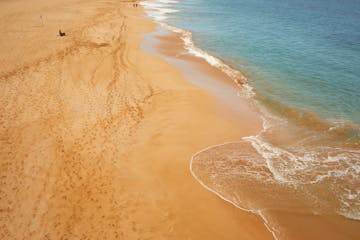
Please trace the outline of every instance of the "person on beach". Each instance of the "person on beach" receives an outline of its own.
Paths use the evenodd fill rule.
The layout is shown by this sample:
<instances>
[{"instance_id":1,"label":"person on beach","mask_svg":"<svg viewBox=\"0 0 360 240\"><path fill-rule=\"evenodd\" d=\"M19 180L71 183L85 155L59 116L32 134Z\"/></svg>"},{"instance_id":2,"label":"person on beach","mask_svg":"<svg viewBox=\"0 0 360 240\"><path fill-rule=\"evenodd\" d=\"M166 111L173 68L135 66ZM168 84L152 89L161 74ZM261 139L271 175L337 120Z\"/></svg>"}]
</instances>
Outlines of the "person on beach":
<instances>
[{"instance_id":1,"label":"person on beach","mask_svg":"<svg viewBox=\"0 0 360 240\"><path fill-rule=\"evenodd\" d=\"M60 29L59 32L59 36L61 37L66 36L65 32L62 32Z\"/></svg>"},{"instance_id":2,"label":"person on beach","mask_svg":"<svg viewBox=\"0 0 360 240\"><path fill-rule=\"evenodd\" d=\"M44 26L43 19L42 15L41 14L39 18L41 26Z\"/></svg>"}]
</instances>

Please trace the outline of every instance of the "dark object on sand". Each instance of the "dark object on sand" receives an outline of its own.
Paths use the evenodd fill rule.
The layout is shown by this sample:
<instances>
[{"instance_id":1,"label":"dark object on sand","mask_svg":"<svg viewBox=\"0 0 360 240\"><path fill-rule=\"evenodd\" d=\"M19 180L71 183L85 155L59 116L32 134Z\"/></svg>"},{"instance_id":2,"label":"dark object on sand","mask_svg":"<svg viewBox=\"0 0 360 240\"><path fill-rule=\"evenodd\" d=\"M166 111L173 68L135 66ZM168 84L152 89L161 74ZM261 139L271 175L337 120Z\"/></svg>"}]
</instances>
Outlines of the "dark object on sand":
<instances>
[{"instance_id":1,"label":"dark object on sand","mask_svg":"<svg viewBox=\"0 0 360 240\"><path fill-rule=\"evenodd\" d=\"M60 29L59 32L59 36L61 37L66 36L65 32L62 32Z\"/></svg>"}]
</instances>

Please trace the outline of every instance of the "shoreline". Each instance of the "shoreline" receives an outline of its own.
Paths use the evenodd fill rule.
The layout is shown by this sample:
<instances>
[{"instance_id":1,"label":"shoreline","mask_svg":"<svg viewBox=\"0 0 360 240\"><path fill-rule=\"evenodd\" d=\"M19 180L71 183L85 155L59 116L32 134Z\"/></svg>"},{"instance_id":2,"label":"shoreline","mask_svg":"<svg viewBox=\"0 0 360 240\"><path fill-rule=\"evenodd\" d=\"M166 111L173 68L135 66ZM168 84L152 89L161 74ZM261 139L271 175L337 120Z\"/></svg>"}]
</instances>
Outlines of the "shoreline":
<instances>
[{"instance_id":1,"label":"shoreline","mask_svg":"<svg viewBox=\"0 0 360 240\"><path fill-rule=\"evenodd\" d=\"M284 211L267 211L261 216L239 209L234 203L230 204L206 189L193 177L190 162L199 150L256 134L262 127L262 120L254 109L239 98L239 89L228 76L202 59L181 54L184 50L180 39L174 35L160 38L158 43L149 42L156 54L145 51L142 44L150 39L148 35L156 31L157 23L145 17L142 7L134 8L131 1L58 1L46 2L39 0L29 1L1 2L0 15L4 20L0 25L4 31L0 41L0 90L0 134L1 138L0 163L0 239L145 239L275 239L262 219L269 219L272 224L278 224L279 239L323 239L357 239L359 222L346 220L341 217L294 214ZM64 38L56 36L59 28L68 35ZM40 13L44 22L43 26L38 25ZM170 60L177 55L184 59Z\"/></svg>"},{"instance_id":2,"label":"shoreline","mask_svg":"<svg viewBox=\"0 0 360 240\"><path fill-rule=\"evenodd\" d=\"M219 107L228 109L225 113L227 117L231 116L239 121L239 125L247 125L243 128L248 129L252 130L241 133L242 137L261 132L263 121L260 117L259 109L255 108L246 97L240 98L241 85L236 84L231 76L218 67L212 65L205 59L199 56L193 56L185 52L184 41L180 32L176 31L171 31L171 26L163 26L160 22L156 30L149 35L145 41L150 41L154 46L150 51L149 46L144 49L165 59L171 64L182 71L184 77L189 83L207 91L217 98ZM192 162L194 157L199 153L216 146L226 145L233 142L225 142L207 147L198 151L191 156L189 167L192 177L194 177L198 183L208 191L214 194L222 200L232 205L241 211L247 212L261 217L265 226L274 239L278 239L275 233L261 212L248 209L241 207L225 197L215 190L209 187L196 176L192 169ZM251 122L254 128L244 122ZM194 69L197 69L196 76L194 78ZM239 71L240 79L244 77ZM217 114L224 114L223 110ZM191 75L187 75L187 72L191 72ZM189 65L184 66L186 61Z\"/></svg>"},{"instance_id":3,"label":"shoreline","mask_svg":"<svg viewBox=\"0 0 360 240\"><path fill-rule=\"evenodd\" d=\"M217 114L221 108L216 99L205 91L186 82L180 71L158 57L144 52L140 48L144 33L151 32L156 25L150 20L145 18L140 8L134 9L131 2L108 1L104 2L93 1L89 2L55 1L48 3L36 1L26 5L27 11L23 13L24 1L15 3L5 2L1 9L11 9L11 12L2 11L5 32L1 39L12 52L2 48L1 96L0 107L2 111L0 131L2 138L1 161L0 238L5 239L64 239L94 238L100 239L273 239L260 218L253 214L242 212L221 200L198 184L189 171L189 158L196 150L215 143L231 140L242 134L236 118ZM36 23L41 11L45 26L26 29ZM59 26L67 34L66 38L56 37Z\"/></svg>"},{"instance_id":4,"label":"shoreline","mask_svg":"<svg viewBox=\"0 0 360 240\"><path fill-rule=\"evenodd\" d=\"M303 215L296 213L290 213L279 211L269 211L265 214L254 210L244 209L225 197L214 189L208 186L200 179L195 174L192 169L192 163L190 163L190 170L193 176L204 188L213 193L223 200L230 203L242 211L248 211L260 215L263 219L265 225L272 234L275 239L302 239L305 237L310 237L316 235L326 236L329 239L355 239L357 235L356 226L358 226L358 221L350 219L344 216L338 215L327 215L321 216L313 215L312 213ZM159 34L160 43L157 49L159 51L171 58L180 58L195 64L193 65L199 64L192 58L198 58L201 63L201 61L205 62L205 59L193 53L188 53L188 48L182 36L170 36L174 34L179 34L182 30L178 29L169 34ZM302 218L306 218L308 222L301 222L304 228L312 232L311 234L300 232L291 227L292 223L298 222ZM192 155L191 162L192 162L194 157L197 154L211 148L238 142L231 141L208 146ZM217 80L223 83L233 85L227 80L224 81L224 76L217 75ZM267 218L273 219L273 224L277 222L283 222L278 226L271 227ZM328 232L328 226L332 225L336 221L339 225ZM215 95L219 95L219 93L215 93L206 86L199 86ZM209 68L220 70L218 66L210 66L213 64L206 62ZM210 70L206 68L202 67L202 71L207 73L210 79ZM341 234L346 228L348 232L346 236ZM180 69L181 69L180 63L172 63ZM320 125L316 121L321 121L314 119L316 125ZM219 99L220 102L224 103L224 99ZM168 50L169 46L173 45L172 49ZM287 226L285 231L281 226ZM230 87L237 88L238 86L234 85ZM198 83L191 82L195 85L198 86ZM164 25L161 21L159 25ZM240 104L239 102L235 102L235 104ZM268 218L264 216L268 214ZM311 121L311 116L308 117ZM171 29L173 27L167 27ZM291 221L288 223L285 221Z\"/></svg>"}]
</instances>

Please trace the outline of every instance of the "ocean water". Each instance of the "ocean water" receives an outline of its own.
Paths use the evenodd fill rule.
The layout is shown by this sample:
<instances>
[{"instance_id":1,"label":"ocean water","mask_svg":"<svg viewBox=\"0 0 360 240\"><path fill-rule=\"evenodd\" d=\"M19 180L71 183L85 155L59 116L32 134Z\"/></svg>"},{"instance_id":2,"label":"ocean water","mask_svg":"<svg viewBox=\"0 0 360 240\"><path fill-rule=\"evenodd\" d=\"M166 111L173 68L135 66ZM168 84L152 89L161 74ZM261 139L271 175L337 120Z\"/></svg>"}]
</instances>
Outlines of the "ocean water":
<instances>
[{"instance_id":1,"label":"ocean water","mask_svg":"<svg viewBox=\"0 0 360 240\"><path fill-rule=\"evenodd\" d=\"M238 83L244 97L252 99L258 103L264 118L263 130L255 136L249 136L232 143L224 143L201 150L192 157L190 168L194 176L204 187L240 208L257 213L263 218L276 238L276 227L267 221L265 210L281 210L319 215L340 215L353 220L360 220L360 17L360 0L318 0L312 1L294 0L149 0L142 3L148 15L170 30L181 33L187 53L203 58L212 65L221 69Z\"/></svg>"},{"instance_id":2,"label":"ocean water","mask_svg":"<svg viewBox=\"0 0 360 240\"><path fill-rule=\"evenodd\" d=\"M289 105L289 106L314 112L326 119L339 121L348 120L360 124L360 1L356 0L341 1L337 0L318 0L314 1L294 0L183 0L176 3L172 1L161 1L170 4L166 21L172 25L191 31L195 45L224 60L232 67L240 69L245 73L254 89L264 97Z\"/></svg>"}]
</instances>

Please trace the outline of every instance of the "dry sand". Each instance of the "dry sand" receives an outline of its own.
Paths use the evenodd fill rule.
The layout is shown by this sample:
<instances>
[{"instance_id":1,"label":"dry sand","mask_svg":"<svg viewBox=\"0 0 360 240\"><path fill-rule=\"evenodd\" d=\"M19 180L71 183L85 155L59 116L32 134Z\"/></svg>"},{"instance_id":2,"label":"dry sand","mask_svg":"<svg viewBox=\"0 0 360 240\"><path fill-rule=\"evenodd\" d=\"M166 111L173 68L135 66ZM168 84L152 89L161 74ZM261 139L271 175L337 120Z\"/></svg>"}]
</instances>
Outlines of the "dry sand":
<instances>
[{"instance_id":1,"label":"dry sand","mask_svg":"<svg viewBox=\"0 0 360 240\"><path fill-rule=\"evenodd\" d=\"M133 8L131 1L16 0L12 1L0 0L0 7L0 145L0 239L182 239L269 239L273 238L259 217L239 210L202 188L192 177L189 171L189 161L193 153L209 145L235 140L248 132L246 123L228 115L224 117L219 114L216 99L208 93L186 82L179 71L160 58L141 51L140 44L144 33L152 31L156 25L144 17L141 8ZM63 38L57 36L59 28L68 35Z\"/></svg>"}]
</instances>

